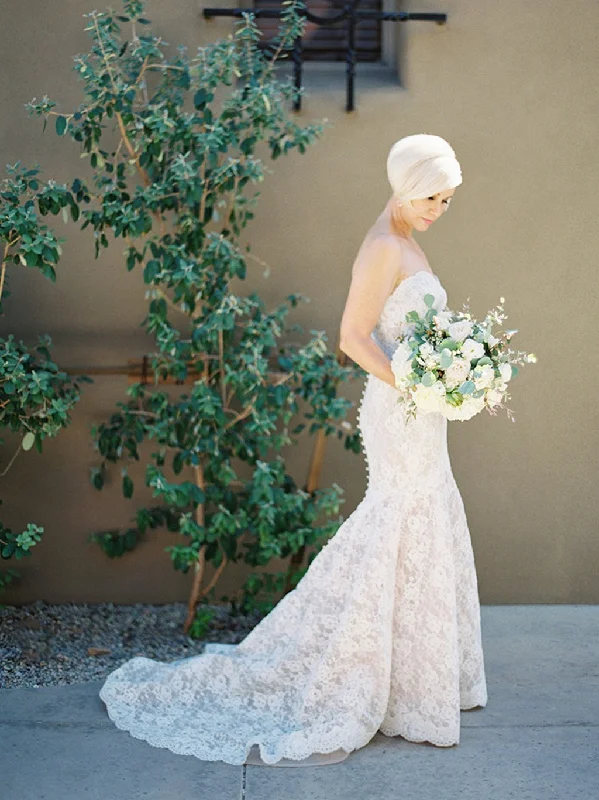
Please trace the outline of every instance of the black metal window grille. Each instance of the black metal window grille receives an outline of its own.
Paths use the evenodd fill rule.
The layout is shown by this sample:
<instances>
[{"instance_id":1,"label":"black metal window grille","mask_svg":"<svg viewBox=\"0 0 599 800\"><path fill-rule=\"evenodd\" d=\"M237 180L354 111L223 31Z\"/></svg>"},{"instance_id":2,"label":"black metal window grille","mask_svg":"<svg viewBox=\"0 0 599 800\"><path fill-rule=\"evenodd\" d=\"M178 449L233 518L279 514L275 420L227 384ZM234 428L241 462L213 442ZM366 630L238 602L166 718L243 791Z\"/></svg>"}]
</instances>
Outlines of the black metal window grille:
<instances>
[{"instance_id":1,"label":"black metal window grille","mask_svg":"<svg viewBox=\"0 0 599 800\"><path fill-rule=\"evenodd\" d=\"M342 53L346 64L346 112L353 111L355 107L355 66L358 59L357 34L358 26L365 21L373 22L398 21L403 22L413 20L435 22L439 24L446 24L448 14L433 12L389 12L366 7L367 0L347 0L336 13L330 12L325 18L314 14L307 6L298 12L307 17L308 24L303 37L298 37L290 51L290 59L293 63L294 83L297 88L302 87L302 64L305 59L304 52L306 35L309 24L328 27L344 24L346 33L346 43ZM204 8L202 13L207 20L216 17L240 17L248 13L248 9L238 8ZM257 23L267 19L275 20L278 27L282 9L278 1L275 7L254 7L251 11L255 16ZM301 95L294 100L294 110L299 111L301 107Z\"/></svg>"},{"instance_id":2,"label":"black metal window grille","mask_svg":"<svg viewBox=\"0 0 599 800\"><path fill-rule=\"evenodd\" d=\"M316 18L325 19L333 17L340 18L339 22L329 25L321 24L315 21L307 20L302 39L302 61L315 61L334 62L345 61L348 44L348 27L340 13L347 4L346 0L305 0L306 7ZM355 31L355 41L356 57L358 62L376 62L381 60L381 33L382 23L378 17L361 20ZM257 17L256 23L262 34L261 48L267 48L277 33L280 25L279 19L271 17ZM281 0L254 0L253 11L266 10L281 10L282 6ZM382 12L382 0L361 0L360 9L376 12Z\"/></svg>"}]
</instances>

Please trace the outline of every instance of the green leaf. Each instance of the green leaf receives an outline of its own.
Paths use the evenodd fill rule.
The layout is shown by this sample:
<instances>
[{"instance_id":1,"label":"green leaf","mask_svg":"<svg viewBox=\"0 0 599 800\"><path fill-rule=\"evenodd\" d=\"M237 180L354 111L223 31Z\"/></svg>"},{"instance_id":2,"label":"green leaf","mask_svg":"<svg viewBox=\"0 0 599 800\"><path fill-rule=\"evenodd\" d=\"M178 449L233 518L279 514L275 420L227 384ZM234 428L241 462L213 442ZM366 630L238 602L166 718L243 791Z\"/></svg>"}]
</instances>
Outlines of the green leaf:
<instances>
[{"instance_id":1,"label":"green leaf","mask_svg":"<svg viewBox=\"0 0 599 800\"><path fill-rule=\"evenodd\" d=\"M35 442L35 434L30 431L24 435L22 442L22 446L23 450L27 451L31 449Z\"/></svg>"},{"instance_id":2,"label":"green leaf","mask_svg":"<svg viewBox=\"0 0 599 800\"><path fill-rule=\"evenodd\" d=\"M431 386L435 383L436 379L434 374L430 372L425 372L422 377L421 384L427 387Z\"/></svg>"},{"instance_id":3,"label":"green leaf","mask_svg":"<svg viewBox=\"0 0 599 800\"><path fill-rule=\"evenodd\" d=\"M145 283L152 283L160 271L161 266L159 261L154 259L149 261L144 269L143 277Z\"/></svg>"},{"instance_id":4,"label":"green leaf","mask_svg":"<svg viewBox=\"0 0 599 800\"><path fill-rule=\"evenodd\" d=\"M453 362L453 357L450 349L445 348L441 351L440 358L440 364L441 368L446 370L450 367Z\"/></svg>"},{"instance_id":5,"label":"green leaf","mask_svg":"<svg viewBox=\"0 0 599 800\"><path fill-rule=\"evenodd\" d=\"M67 127L67 120L65 116L59 115L56 119L56 132L59 136L63 136L65 134Z\"/></svg>"},{"instance_id":6,"label":"green leaf","mask_svg":"<svg viewBox=\"0 0 599 800\"><path fill-rule=\"evenodd\" d=\"M426 305L430 308L432 307L435 300L435 298L432 294L428 293L423 298Z\"/></svg>"},{"instance_id":7,"label":"green leaf","mask_svg":"<svg viewBox=\"0 0 599 800\"><path fill-rule=\"evenodd\" d=\"M103 488L104 484L103 471L99 468L93 468L91 471L91 480L92 484L97 490L101 490Z\"/></svg>"},{"instance_id":8,"label":"green leaf","mask_svg":"<svg viewBox=\"0 0 599 800\"><path fill-rule=\"evenodd\" d=\"M459 346L458 342L451 338L447 338L442 341L441 347L444 349L457 350Z\"/></svg>"},{"instance_id":9,"label":"green leaf","mask_svg":"<svg viewBox=\"0 0 599 800\"><path fill-rule=\"evenodd\" d=\"M474 381L466 380L461 385L458 390L462 394L472 394L476 387Z\"/></svg>"},{"instance_id":10,"label":"green leaf","mask_svg":"<svg viewBox=\"0 0 599 800\"><path fill-rule=\"evenodd\" d=\"M134 485L132 480L129 475L124 475L122 481L122 491L125 498L131 498L133 494L134 489Z\"/></svg>"},{"instance_id":11,"label":"green leaf","mask_svg":"<svg viewBox=\"0 0 599 800\"><path fill-rule=\"evenodd\" d=\"M213 93L210 92L203 88L201 88L194 94L194 105L197 109L201 109L205 107L207 103L211 101L214 97Z\"/></svg>"},{"instance_id":12,"label":"green leaf","mask_svg":"<svg viewBox=\"0 0 599 800\"><path fill-rule=\"evenodd\" d=\"M129 551L133 550L137 544L138 540L138 531L134 528L129 528L123 536L123 540L126 550Z\"/></svg>"}]
</instances>

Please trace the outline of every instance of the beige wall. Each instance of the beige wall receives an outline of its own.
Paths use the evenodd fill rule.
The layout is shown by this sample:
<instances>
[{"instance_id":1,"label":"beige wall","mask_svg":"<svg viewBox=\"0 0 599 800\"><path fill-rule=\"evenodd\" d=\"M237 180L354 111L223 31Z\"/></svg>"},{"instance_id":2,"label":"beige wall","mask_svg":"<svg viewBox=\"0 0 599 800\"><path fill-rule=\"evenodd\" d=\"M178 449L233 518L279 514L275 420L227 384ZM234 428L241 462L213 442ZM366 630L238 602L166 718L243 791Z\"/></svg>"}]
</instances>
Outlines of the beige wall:
<instances>
[{"instance_id":1,"label":"beige wall","mask_svg":"<svg viewBox=\"0 0 599 800\"><path fill-rule=\"evenodd\" d=\"M563 3L477 0L424 0L403 5L418 11L447 10L448 26L412 22L395 25L394 38L402 41L401 86L387 70L358 67L355 113L345 114L343 68L310 67L301 123L328 117L334 126L303 157L297 153L268 165L274 174L262 186L256 217L246 233L254 251L274 267L268 281L256 266L243 290L257 289L274 304L290 291L301 291L313 299L294 314L305 329L325 329L334 348L353 260L365 233L390 196L384 166L388 149L397 138L415 132L438 133L454 144L465 177L449 213L427 233L417 235L455 308L469 297L473 312L480 316L504 294L509 326L520 329L514 346L537 353L539 363L524 369L513 385L515 421L486 415L449 426L450 455L470 524L482 603L599 603L599 557L597 471L599 444L597 400L592 389L598 366L595 319L597 302L597 126L599 122L597 8L593 0L572 0L565 16ZM19 567L25 577L2 601L185 601L191 578L175 572L162 548L173 540L168 533L154 535L131 556L113 562L85 540L89 530L127 524L137 504L120 498L118 487L97 494L89 485L87 467L97 462L88 436L91 423L106 419L126 390L125 378L97 378L75 412L73 425L45 449L44 455L22 454L4 480L2 519L18 527L31 519L46 527L45 539ZM127 274L119 260L119 247L95 262L90 237L58 222L59 233L68 237L56 286L29 270L10 273L12 295L1 328L30 339L38 332L50 332L56 342L55 357L62 366L120 364L143 353L148 343L139 325L146 310L140 273ZM82 169L75 147L27 117L23 103L47 93L69 109L81 99L70 56L87 48L81 14L94 6L75 0L21 0L4 19L0 93L3 116L0 128L2 163L38 162L59 181ZM205 22L193 0L151 1L147 13L170 43L196 44L229 33L231 21ZM336 481L346 488L345 516L357 505L366 485L363 457L348 458L340 443L330 440L322 477L324 486ZM310 442L289 454L289 464L299 481L305 476ZM221 583L225 593L239 584L241 570ZM362 386L354 384L347 392L357 402Z\"/></svg>"}]
</instances>

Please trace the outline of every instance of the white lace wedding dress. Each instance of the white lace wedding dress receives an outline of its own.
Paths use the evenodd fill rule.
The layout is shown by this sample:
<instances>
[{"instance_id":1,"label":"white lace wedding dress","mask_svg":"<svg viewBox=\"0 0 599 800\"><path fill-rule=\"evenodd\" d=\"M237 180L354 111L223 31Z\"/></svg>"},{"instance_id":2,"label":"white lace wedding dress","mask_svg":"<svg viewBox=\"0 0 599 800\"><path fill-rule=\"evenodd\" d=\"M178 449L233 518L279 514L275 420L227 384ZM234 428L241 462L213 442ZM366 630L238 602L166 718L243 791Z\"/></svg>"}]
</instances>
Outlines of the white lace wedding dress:
<instances>
[{"instance_id":1,"label":"white lace wedding dress","mask_svg":"<svg viewBox=\"0 0 599 800\"><path fill-rule=\"evenodd\" d=\"M460 710L487 705L487 693L480 628L480 608L473 552L463 504L452 473L447 448L447 420L436 412L406 422L394 388L369 374L357 414L369 473L365 496L315 558L299 584L236 646L212 646L212 651L170 663L135 656L110 674L99 692L115 725L155 746L213 761L291 766L336 762L368 743L376 732L445 747L460 743ZM400 283L386 302L372 337L390 357L403 318L413 307L425 311L423 295L433 293L440 309L448 299L437 276L422 269Z\"/></svg>"}]
</instances>

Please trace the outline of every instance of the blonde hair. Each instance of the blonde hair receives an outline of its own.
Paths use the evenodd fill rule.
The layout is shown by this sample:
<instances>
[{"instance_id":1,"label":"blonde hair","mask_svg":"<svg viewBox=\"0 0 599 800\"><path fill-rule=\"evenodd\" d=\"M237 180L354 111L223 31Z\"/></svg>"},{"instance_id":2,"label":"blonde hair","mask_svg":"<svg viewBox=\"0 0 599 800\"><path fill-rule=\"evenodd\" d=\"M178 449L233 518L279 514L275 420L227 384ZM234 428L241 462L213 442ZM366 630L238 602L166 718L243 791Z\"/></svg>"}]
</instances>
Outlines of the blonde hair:
<instances>
[{"instance_id":1,"label":"blonde hair","mask_svg":"<svg viewBox=\"0 0 599 800\"><path fill-rule=\"evenodd\" d=\"M395 196L402 201L424 198L455 187L462 183L461 168L453 149L446 140L439 136L428 134L415 134L404 137L396 142L390 149L387 160L387 176Z\"/></svg>"}]
</instances>

